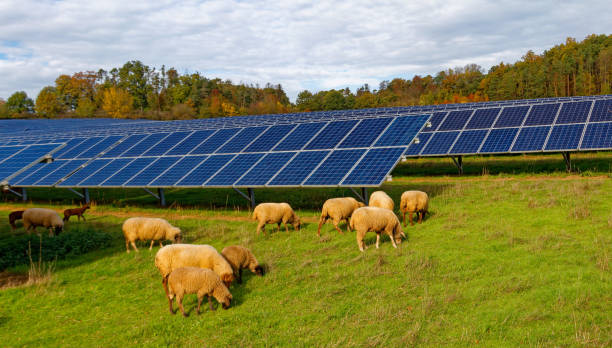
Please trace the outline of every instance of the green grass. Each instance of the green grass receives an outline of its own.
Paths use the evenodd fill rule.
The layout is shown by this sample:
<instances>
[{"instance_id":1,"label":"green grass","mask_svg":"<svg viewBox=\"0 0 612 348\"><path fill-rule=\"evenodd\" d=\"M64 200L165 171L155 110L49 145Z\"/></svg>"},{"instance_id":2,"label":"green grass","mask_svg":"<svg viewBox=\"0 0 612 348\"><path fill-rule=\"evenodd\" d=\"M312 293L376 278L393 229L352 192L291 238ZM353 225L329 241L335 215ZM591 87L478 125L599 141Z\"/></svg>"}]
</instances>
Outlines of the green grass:
<instances>
[{"instance_id":1,"label":"green grass","mask_svg":"<svg viewBox=\"0 0 612 348\"><path fill-rule=\"evenodd\" d=\"M52 279L45 284L0 290L0 341L3 346L294 346L388 346L411 345L434 346L610 346L612 342L612 198L612 184L603 165L593 165L595 177L566 176L561 158L560 171L528 170L512 174L513 168L525 168L516 158L508 157L509 164L494 175L458 177L446 176L427 178L418 172L406 177L403 171L417 170L401 166L394 174L394 181L382 186L397 202L402 191L419 188L431 194L431 213L422 225L404 228L408 238L396 251L386 237L378 250L374 248L375 234L366 235L367 251L360 253L353 233L338 234L330 224L325 225L320 239L316 235L318 208L326 198L351 194L347 189L293 190L255 190L258 201L289 200L306 222L302 230L255 236L256 223L247 219L249 213L244 200L230 190L172 190L167 193L168 202L178 202L170 209L155 208L155 200L138 190L91 191L100 204L87 214L88 223L72 221L71 225L86 225L114 236L111 247L57 262ZM154 253L141 244L141 252L126 254L120 227L126 215L162 215L184 230L186 242L211 244L219 249L232 243L248 246L269 270L264 278L246 272L245 283L230 288L235 300L230 309L195 315L195 295L187 296L185 307L192 312L188 318L169 314L159 275L153 264ZM75 198L65 190L30 190L36 205L64 209ZM25 206L8 198L0 207L0 219L5 219L10 209ZM0 235L10 234L8 224L1 224ZM419 161L434 168L440 160ZM27 264L9 271L27 272Z\"/></svg>"}]
</instances>

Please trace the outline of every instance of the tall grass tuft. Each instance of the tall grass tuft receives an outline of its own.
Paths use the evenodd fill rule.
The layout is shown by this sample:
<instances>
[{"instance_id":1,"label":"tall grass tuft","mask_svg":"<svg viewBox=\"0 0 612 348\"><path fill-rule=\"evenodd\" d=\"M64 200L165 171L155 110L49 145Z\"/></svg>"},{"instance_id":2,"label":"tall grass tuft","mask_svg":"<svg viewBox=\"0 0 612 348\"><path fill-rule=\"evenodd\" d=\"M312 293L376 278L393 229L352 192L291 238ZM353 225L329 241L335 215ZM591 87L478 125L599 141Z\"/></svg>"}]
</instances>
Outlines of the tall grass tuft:
<instances>
[{"instance_id":1,"label":"tall grass tuft","mask_svg":"<svg viewBox=\"0 0 612 348\"><path fill-rule=\"evenodd\" d=\"M55 270L56 260L50 262L46 262L42 261L42 236L39 236L40 240L39 245L39 256L37 262L34 262L32 258L31 245L28 241L28 256L29 260L28 279L26 285L42 284L48 282L51 278Z\"/></svg>"}]
</instances>

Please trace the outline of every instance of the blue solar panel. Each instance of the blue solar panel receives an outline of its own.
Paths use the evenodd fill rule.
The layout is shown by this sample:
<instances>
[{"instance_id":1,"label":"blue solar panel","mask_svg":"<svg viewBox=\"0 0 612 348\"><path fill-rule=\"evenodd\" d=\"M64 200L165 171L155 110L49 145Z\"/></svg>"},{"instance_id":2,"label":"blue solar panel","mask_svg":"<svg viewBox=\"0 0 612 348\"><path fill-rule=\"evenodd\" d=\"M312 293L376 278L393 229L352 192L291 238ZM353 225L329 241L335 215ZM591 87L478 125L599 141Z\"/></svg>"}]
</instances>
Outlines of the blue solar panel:
<instances>
[{"instance_id":1,"label":"blue solar panel","mask_svg":"<svg viewBox=\"0 0 612 348\"><path fill-rule=\"evenodd\" d=\"M350 173L342 183L342 185L353 185L357 186L364 185L378 185L384 180L386 176L393 168L402 154L404 150L403 148L378 148L374 149L370 149L357 165Z\"/></svg>"},{"instance_id":2,"label":"blue solar panel","mask_svg":"<svg viewBox=\"0 0 612 348\"><path fill-rule=\"evenodd\" d=\"M174 132L169 135L161 141L156 145L144 153L143 156L160 156L166 153L184 139L192 133L190 132Z\"/></svg>"},{"instance_id":3,"label":"blue solar panel","mask_svg":"<svg viewBox=\"0 0 612 348\"><path fill-rule=\"evenodd\" d=\"M197 156L188 156L184 157L169 169L152 182L151 182L149 186L167 187L173 185L186 175L209 156L203 155L199 155Z\"/></svg>"},{"instance_id":4,"label":"blue solar panel","mask_svg":"<svg viewBox=\"0 0 612 348\"><path fill-rule=\"evenodd\" d=\"M451 130L461 130L466 124L473 112L473 110L464 110L460 111L451 111L444 121L440 126L438 130L440 131Z\"/></svg>"},{"instance_id":5,"label":"blue solar panel","mask_svg":"<svg viewBox=\"0 0 612 348\"><path fill-rule=\"evenodd\" d=\"M432 135L434 133L419 133L418 138L419 142L417 143L415 142L411 143L407 150L406 149L405 155L416 155L420 154L422 150L425 146Z\"/></svg>"},{"instance_id":6,"label":"blue solar panel","mask_svg":"<svg viewBox=\"0 0 612 348\"><path fill-rule=\"evenodd\" d=\"M410 145L412 141L429 117L429 115L420 115L418 116L403 116L397 117L393 122L381 136L374 146L378 147L393 146L406 146Z\"/></svg>"},{"instance_id":7,"label":"blue solar panel","mask_svg":"<svg viewBox=\"0 0 612 348\"><path fill-rule=\"evenodd\" d=\"M277 151L299 150L303 148L306 143L311 140L314 135L322 129L326 124L325 122L319 122L315 123L305 123L298 125L294 131L290 134L279 144L272 150Z\"/></svg>"},{"instance_id":8,"label":"blue solar panel","mask_svg":"<svg viewBox=\"0 0 612 348\"><path fill-rule=\"evenodd\" d=\"M51 152L57 148L60 144L52 144L48 145L30 145L24 148L13 156L4 160L0 166L0 180L4 179L13 175L30 165L34 162L40 159L45 155Z\"/></svg>"},{"instance_id":9,"label":"blue solar panel","mask_svg":"<svg viewBox=\"0 0 612 348\"><path fill-rule=\"evenodd\" d=\"M240 179L235 185L248 187L259 186L263 186L297 153L293 152L279 152L277 153L269 153Z\"/></svg>"},{"instance_id":10,"label":"blue solar panel","mask_svg":"<svg viewBox=\"0 0 612 348\"><path fill-rule=\"evenodd\" d=\"M393 118L376 118L372 119L364 119L354 128L348 136L338 147L340 148L369 147L380 135L385 129L392 120L393 122Z\"/></svg>"},{"instance_id":11,"label":"blue solar panel","mask_svg":"<svg viewBox=\"0 0 612 348\"><path fill-rule=\"evenodd\" d=\"M82 160L71 160L67 163L51 173L35 183L34 186L49 186L53 185L63 178L79 168L82 165L86 162L86 160Z\"/></svg>"},{"instance_id":12,"label":"blue solar panel","mask_svg":"<svg viewBox=\"0 0 612 348\"><path fill-rule=\"evenodd\" d=\"M567 150L576 149L578 145L584 128L584 124L573 124L569 125L564 125L554 126L546 145L546 150Z\"/></svg>"},{"instance_id":13,"label":"blue solar panel","mask_svg":"<svg viewBox=\"0 0 612 348\"><path fill-rule=\"evenodd\" d=\"M6 147L0 147L0 162L1 162L12 156L16 154L24 148L26 147L24 146L8 146Z\"/></svg>"},{"instance_id":14,"label":"blue solar panel","mask_svg":"<svg viewBox=\"0 0 612 348\"><path fill-rule=\"evenodd\" d=\"M51 163L40 163L23 172L28 174L26 177L19 181L15 181L11 180L14 185L27 186L32 185L41 179L62 166L68 162L68 160L57 160Z\"/></svg>"},{"instance_id":15,"label":"blue solar panel","mask_svg":"<svg viewBox=\"0 0 612 348\"><path fill-rule=\"evenodd\" d=\"M305 181L304 185L310 185L314 186L321 185L339 185L342 180L350 170L366 151L365 149L359 149L355 150L339 150L333 151L308 179Z\"/></svg>"},{"instance_id":16,"label":"blue solar panel","mask_svg":"<svg viewBox=\"0 0 612 348\"><path fill-rule=\"evenodd\" d=\"M56 159L70 159L75 158L82 153L86 151L96 144L104 139L104 137L92 137L74 146L70 149L62 153L55 156Z\"/></svg>"},{"instance_id":17,"label":"blue solar panel","mask_svg":"<svg viewBox=\"0 0 612 348\"><path fill-rule=\"evenodd\" d=\"M430 119L431 127L423 129L423 132L431 132L436 130L442 122L447 114L449 113L447 112L434 112Z\"/></svg>"},{"instance_id":18,"label":"blue solar panel","mask_svg":"<svg viewBox=\"0 0 612 348\"><path fill-rule=\"evenodd\" d=\"M298 153L288 165L281 171L269 182L268 186L293 186L300 185L302 182L325 157L331 151L309 151Z\"/></svg>"},{"instance_id":19,"label":"blue solar panel","mask_svg":"<svg viewBox=\"0 0 612 348\"><path fill-rule=\"evenodd\" d=\"M36 175L35 173L39 170L41 170L48 164L44 163L36 163L36 164L29 168L14 176L9 180L9 184L13 186L16 186L16 184L32 175ZM39 178L41 176L35 176L35 178Z\"/></svg>"},{"instance_id":20,"label":"blue solar panel","mask_svg":"<svg viewBox=\"0 0 612 348\"><path fill-rule=\"evenodd\" d=\"M486 139L482 147L479 152L482 153L491 153L508 152L518 132L519 128L505 128L501 129L492 129Z\"/></svg>"},{"instance_id":21,"label":"blue solar panel","mask_svg":"<svg viewBox=\"0 0 612 348\"><path fill-rule=\"evenodd\" d=\"M120 186L152 163L156 159L152 158L136 158L136 159L124 167L120 170L114 173L107 173L111 176L109 178L101 183L101 186Z\"/></svg>"},{"instance_id":22,"label":"blue solar panel","mask_svg":"<svg viewBox=\"0 0 612 348\"><path fill-rule=\"evenodd\" d=\"M588 125L581 144L580 149L607 149L612 148L612 122L607 122L605 123L596 123Z\"/></svg>"},{"instance_id":23,"label":"blue solar panel","mask_svg":"<svg viewBox=\"0 0 612 348\"><path fill-rule=\"evenodd\" d=\"M540 126L536 127L523 127L520 131L513 146L511 150L514 152L537 151L541 150L550 131L551 126Z\"/></svg>"},{"instance_id":24,"label":"blue solar panel","mask_svg":"<svg viewBox=\"0 0 612 348\"><path fill-rule=\"evenodd\" d=\"M128 137L120 143L115 146L100 157L103 158L110 158L119 157L122 153L126 151L137 143L143 140L147 135L143 134L139 134L137 135L133 135Z\"/></svg>"},{"instance_id":25,"label":"blue solar panel","mask_svg":"<svg viewBox=\"0 0 612 348\"><path fill-rule=\"evenodd\" d=\"M214 130L202 130L196 131L194 133L187 137L173 148L167 152L167 155L185 155L190 152L210 136L214 133Z\"/></svg>"},{"instance_id":26,"label":"blue solar panel","mask_svg":"<svg viewBox=\"0 0 612 348\"><path fill-rule=\"evenodd\" d=\"M100 185L104 181L111 175L130 163L135 159L129 158L122 158L113 160L105 166L98 171L81 182L76 186L83 187L91 187Z\"/></svg>"},{"instance_id":27,"label":"blue solar panel","mask_svg":"<svg viewBox=\"0 0 612 348\"><path fill-rule=\"evenodd\" d=\"M112 161L109 159L97 159L87 164L83 169L76 172L69 177L65 180L58 184L58 186L69 187L73 187L77 185L77 184L91 175L97 172L106 165Z\"/></svg>"},{"instance_id":28,"label":"blue solar panel","mask_svg":"<svg viewBox=\"0 0 612 348\"><path fill-rule=\"evenodd\" d=\"M153 163L140 172L134 177L126 183L125 182L124 186L139 187L146 186L159 176L169 168L173 165L179 161L180 157L160 157Z\"/></svg>"},{"instance_id":29,"label":"blue solar panel","mask_svg":"<svg viewBox=\"0 0 612 348\"><path fill-rule=\"evenodd\" d=\"M591 113L590 122L612 121L612 98L607 100L596 100Z\"/></svg>"},{"instance_id":30,"label":"blue solar panel","mask_svg":"<svg viewBox=\"0 0 612 348\"><path fill-rule=\"evenodd\" d=\"M426 146L422 153L424 155L437 155L446 154L449 150L452 145L460 132L458 131L453 131L449 132L438 132L434 134Z\"/></svg>"},{"instance_id":31,"label":"blue solar panel","mask_svg":"<svg viewBox=\"0 0 612 348\"><path fill-rule=\"evenodd\" d=\"M493 128L512 127L516 127L521 126L529 110L529 106L518 106L516 107L504 107L495 124Z\"/></svg>"},{"instance_id":32,"label":"blue solar panel","mask_svg":"<svg viewBox=\"0 0 612 348\"><path fill-rule=\"evenodd\" d=\"M450 153L455 154L462 154L477 153L488 131L483 129L481 130L474 130L466 131L462 132L450 151Z\"/></svg>"},{"instance_id":33,"label":"blue solar panel","mask_svg":"<svg viewBox=\"0 0 612 348\"><path fill-rule=\"evenodd\" d=\"M203 162L185 177L176 184L179 186L200 186L205 183L208 179L231 160L236 155L215 155L211 156Z\"/></svg>"},{"instance_id":34,"label":"blue solar panel","mask_svg":"<svg viewBox=\"0 0 612 348\"><path fill-rule=\"evenodd\" d=\"M235 153L240 152L248 145L252 142L264 132L268 127L250 127L242 129L235 137L230 140L223 146L216 151L216 153Z\"/></svg>"},{"instance_id":35,"label":"blue solar panel","mask_svg":"<svg viewBox=\"0 0 612 348\"><path fill-rule=\"evenodd\" d=\"M121 154L119 157L136 157L140 156L154 146L163 139L169 135L169 133L155 133L151 134L128 150Z\"/></svg>"},{"instance_id":36,"label":"blue solar panel","mask_svg":"<svg viewBox=\"0 0 612 348\"><path fill-rule=\"evenodd\" d=\"M524 126L541 125L552 125L553 122L557 114L559 108L561 104L557 103L558 104L551 104L533 105L525 121Z\"/></svg>"},{"instance_id":37,"label":"blue solar panel","mask_svg":"<svg viewBox=\"0 0 612 348\"><path fill-rule=\"evenodd\" d=\"M209 137L192 151L191 150L190 154L210 154L212 153L229 139L238 133L241 130L238 128L233 128L231 129L220 129L215 133Z\"/></svg>"},{"instance_id":38,"label":"blue solar panel","mask_svg":"<svg viewBox=\"0 0 612 348\"><path fill-rule=\"evenodd\" d=\"M61 149L57 152L55 153L54 157L58 159L65 153L69 151L71 151L78 145L84 142L87 139L81 138L74 138L66 142L66 146Z\"/></svg>"},{"instance_id":39,"label":"blue solar panel","mask_svg":"<svg viewBox=\"0 0 612 348\"><path fill-rule=\"evenodd\" d=\"M107 149L112 145L124 137L122 136L109 136L104 139L100 141L75 158L93 158L100 154L103 151Z\"/></svg>"},{"instance_id":40,"label":"blue solar panel","mask_svg":"<svg viewBox=\"0 0 612 348\"><path fill-rule=\"evenodd\" d=\"M585 122L588 116L592 103L592 101L584 101L582 102L572 102L564 103L562 106L555 124L561 124L578 123Z\"/></svg>"},{"instance_id":41,"label":"blue solar panel","mask_svg":"<svg viewBox=\"0 0 612 348\"><path fill-rule=\"evenodd\" d=\"M295 125L280 125L276 126L272 126L244 150L243 152L263 152L268 151L271 149L282 139L296 127Z\"/></svg>"},{"instance_id":42,"label":"blue solar panel","mask_svg":"<svg viewBox=\"0 0 612 348\"><path fill-rule=\"evenodd\" d=\"M350 120L346 121L341 121L331 122L307 145L305 149L311 149L309 150L320 149L325 149L334 148L350 131L355 125L359 121L355 120Z\"/></svg>"},{"instance_id":43,"label":"blue solar panel","mask_svg":"<svg viewBox=\"0 0 612 348\"><path fill-rule=\"evenodd\" d=\"M490 128L493 124L497 117L500 111L500 108L495 108L491 109L477 109L472 117L464 129L475 129Z\"/></svg>"},{"instance_id":44,"label":"blue solar panel","mask_svg":"<svg viewBox=\"0 0 612 348\"><path fill-rule=\"evenodd\" d=\"M261 154L242 154L238 155L220 171L205 184L205 186L231 186L255 164L265 154Z\"/></svg>"}]
</instances>

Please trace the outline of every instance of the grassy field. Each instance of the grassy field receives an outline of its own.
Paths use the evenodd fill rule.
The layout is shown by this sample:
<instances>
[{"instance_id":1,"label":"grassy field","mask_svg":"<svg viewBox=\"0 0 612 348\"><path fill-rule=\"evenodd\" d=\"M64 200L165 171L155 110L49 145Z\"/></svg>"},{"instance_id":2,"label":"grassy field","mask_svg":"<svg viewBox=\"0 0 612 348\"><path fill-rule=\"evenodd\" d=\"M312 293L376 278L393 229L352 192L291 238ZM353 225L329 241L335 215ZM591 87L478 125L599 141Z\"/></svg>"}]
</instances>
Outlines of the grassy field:
<instances>
[{"instance_id":1,"label":"grassy field","mask_svg":"<svg viewBox=\"0 0 612 348\"><path fill-rule=\"evenodd\" d=\"M171 209L155 208L155 199L137 190L91 191L98 204L87 213L88 222L70 222L66 229L90 228L111 234L113 246L57 262L50 280L37 285L11 287L0 290L0 340L2 346L304 346L388 346L409 345L432 346L573 346L604 347L612 345L612 185L611 154L587 154L575 160L577 174L567 175L560 155L465 159L467 176L457 177L449 159L414 159L396 169L391 182L382 186L398 204L401 192L412 188L429 192L431 213L423 224L404 228L408 238L395 250L386 237L378 250L374 248L375 234L368 234L366 253L360 253L353 233L338 234L330 223L323 228L321 239L316 236L318 208L326 198L352 194L347 189L255 190L258 201L290 201L304 221L302 230L255 236L256 223L250 220L246 201L230 190L172 190L166 193ZM156 248L150 253L143 243L141 252L126 254L120 227L125 217L136 215L162 216L183 229L186 242L211 244L219 249L235 243L249 247L269 271L264 278L246 273L244 284L230 288L235 300L230 309L195 315L195 295L188 296L185 305L191 316L169 315L159 275L153 264ZM64 190L31 190L32 203L24 204L7 196L0 206L0 219L5 220L10 210L27 206L46 206L61 210L70 205L76 197ZM9 224L1 223L0 238L11 238ZM27 273L27 264L7 270L12 273Z\"/></svg>"}]
</instances>

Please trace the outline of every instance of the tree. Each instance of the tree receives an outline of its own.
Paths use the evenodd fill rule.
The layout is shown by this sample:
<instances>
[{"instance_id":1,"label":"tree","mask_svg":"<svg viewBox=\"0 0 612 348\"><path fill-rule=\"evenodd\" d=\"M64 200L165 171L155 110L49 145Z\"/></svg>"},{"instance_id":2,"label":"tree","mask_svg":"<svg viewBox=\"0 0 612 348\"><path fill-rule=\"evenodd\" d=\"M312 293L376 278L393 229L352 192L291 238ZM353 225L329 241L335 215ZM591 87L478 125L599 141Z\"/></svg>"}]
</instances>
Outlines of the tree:
<instances>
[{"instance_id":1,"label":"tree","mask_svg":"<svg viewBox=\"0 0 612 348\"><path fill-rule=\"evenodd\" d=\"M48 117L52 117L56 116L62 112L63 106L55 88L51 86L47 86L42 89L39 93L36 100L36 113L42 116Z\"/></svg>"},{"instance_id":2,"label":"tree","mask_svg":"<svg viewBox=\"0 0 612 348\"><path fill-rule=\"evenodd\" d=\"M1 97L0 99L0 118L8 118L10 115L8 109L8 108L6 105L6 101L4 101Z\"/></svg>"},{"instance_id":3,"label":"tree","mask_svg":"<svg viewBox=\"0 0 612 348\"><path fill-rule=\"evenodd\" d=\"M34 108L34 103L31 98L27 96L26 92L22 91L19 91L12 94L8 99L6 105L11 115L16 115L26 113L31 113Z\"/></svg>"},{"instance_id":4,"label":"tree","mask_svg":"<svg viewBox=\"0 0 612 348\"><path fill-rule=\"evenodd\" d=\"M125 118L131 114L133 107L133 99L131 95L126 91L120 88L113 86L103 92L103 101L102 108L110 117L115 118Z\"/></svg>"}]
</instances>

